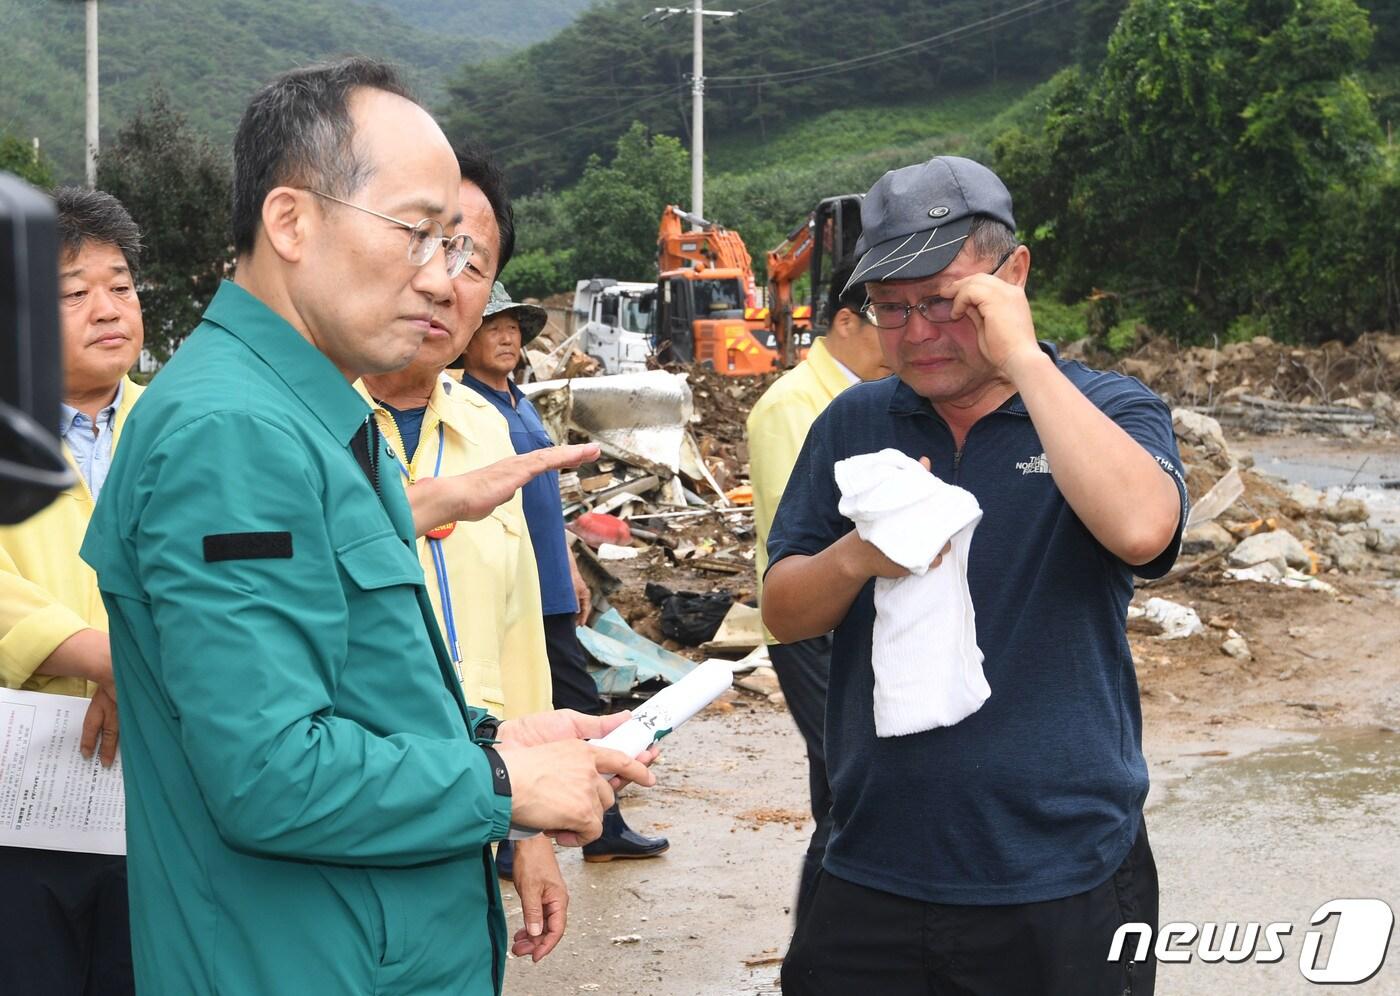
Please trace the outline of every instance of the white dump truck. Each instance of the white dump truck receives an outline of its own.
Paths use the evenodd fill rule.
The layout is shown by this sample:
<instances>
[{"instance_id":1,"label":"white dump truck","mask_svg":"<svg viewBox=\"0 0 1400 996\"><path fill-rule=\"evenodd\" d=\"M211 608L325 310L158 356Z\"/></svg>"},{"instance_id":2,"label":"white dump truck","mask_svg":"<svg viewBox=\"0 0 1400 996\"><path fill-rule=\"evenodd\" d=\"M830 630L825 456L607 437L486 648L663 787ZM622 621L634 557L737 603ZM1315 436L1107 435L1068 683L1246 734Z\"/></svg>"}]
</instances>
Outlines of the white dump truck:
<instances>
[{"instance_id":1,"label":"white dump truck","mask_svg":"<svg viewBox=\"0 0 1400 996\"><path fill-rule=\"evenodd\" d=\"M577 281L573 308L573 317L578 349L601 362L605 374L631 373L645 371L648 357L653 354L654 345L657 287L655 283L626 282L603 278Z\"/></svg>"}]
</instances>

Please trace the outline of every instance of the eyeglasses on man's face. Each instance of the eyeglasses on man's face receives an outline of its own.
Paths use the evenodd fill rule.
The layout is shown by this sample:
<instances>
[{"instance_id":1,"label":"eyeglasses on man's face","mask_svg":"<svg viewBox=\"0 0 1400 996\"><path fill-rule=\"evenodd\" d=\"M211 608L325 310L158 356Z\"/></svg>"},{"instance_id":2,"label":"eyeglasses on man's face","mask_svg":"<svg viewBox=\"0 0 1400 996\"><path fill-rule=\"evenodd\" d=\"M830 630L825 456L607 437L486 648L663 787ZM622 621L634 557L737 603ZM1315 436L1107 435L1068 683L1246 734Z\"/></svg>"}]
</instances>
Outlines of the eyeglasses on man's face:
<instances>
[{"instance_id":1,"label":"eyeglasses on man's face","mask_svg":"<svg viewBox=\"0 0 1400 996\"><path fill-rule=\"evenodd\" d=\"M303 188L315 195L344 206L350 207L389 222L409 232L407 259L414 265L420 267L428 263L435 255L440 244L444 247L444 257L449 277L454 278L460 274L470 260L475 248L473 241L468 235L460 233L446 238L443 226L435 220L426 218L413 225L404 221L312 188Z\"/></svg>"},{"instance_id":2,"label":"eyeglasses on man's face","mask_svg":"<svg viewBox=\"0 0 1400 996\"><path fill-rule=\"evenodd\" d=\"M912 305L893 302L867 302L862 312L870 323L881 329L892 329L904 327L913 311L917 310L928 322L935 324L946 324L955 321L952 315L953 299L936 296L925 297ZM1018 247L1014 247L1001 257L990 271L986 271L989 275L996 274Z\"/></svg>"}]
</instances>

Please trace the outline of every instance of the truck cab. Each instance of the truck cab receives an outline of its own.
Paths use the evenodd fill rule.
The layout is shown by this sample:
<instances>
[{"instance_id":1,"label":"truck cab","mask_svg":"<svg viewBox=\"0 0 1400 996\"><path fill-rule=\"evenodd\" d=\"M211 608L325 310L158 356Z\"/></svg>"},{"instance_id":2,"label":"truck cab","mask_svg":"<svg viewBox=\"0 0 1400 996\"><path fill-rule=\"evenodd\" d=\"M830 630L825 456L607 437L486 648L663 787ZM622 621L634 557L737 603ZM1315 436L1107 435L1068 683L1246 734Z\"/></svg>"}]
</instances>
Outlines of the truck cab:
<instances>
[{"instance_id":1,"label":"truck cab","mask_svg":"<svg viewBox=\"0 0 1400 996\"><path fill-rule=\"evenodd\" d=\"M579 338L578 348L587 355L599 360L606 374L641 372L647 370L647 359L655 350L657 285L650 283L627 282L597 278L577 282L573 308L575 328Z\"/></svg>"},{"instance_id":2,"label":"truck cab","mask_svg":"<svg viewBox=\"0 0 1400 996\"><path fill-rule=\"evenodd\" d=\"M776 341L759 318L751 316L743 273L736 270L722 269L684 269L661 274L660 283L657 353L662 362L703 363L722 374L735 375L764 373L774 369L777 360Z\"/></svg>"}]
</instances>

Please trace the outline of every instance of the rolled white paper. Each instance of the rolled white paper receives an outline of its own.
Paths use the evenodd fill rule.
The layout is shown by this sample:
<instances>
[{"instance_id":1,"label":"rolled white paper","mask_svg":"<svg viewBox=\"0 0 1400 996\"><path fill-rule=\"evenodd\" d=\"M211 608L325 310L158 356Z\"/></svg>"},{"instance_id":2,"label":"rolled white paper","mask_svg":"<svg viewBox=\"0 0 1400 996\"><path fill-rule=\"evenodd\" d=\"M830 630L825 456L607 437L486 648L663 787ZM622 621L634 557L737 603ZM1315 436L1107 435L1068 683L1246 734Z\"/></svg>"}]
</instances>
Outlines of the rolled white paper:
<instances>
[{"instance_id":1,"label":"rolled white paper","mask_svg":"<svg viewBox=\"0 0 1400 996\"><path fill-rule=\"evenodd\" d=\"M628 721L604 737L590 742L597 746L617 750L629 756L634 757L687 721L731 686L734 672L728 661L711 659L703 662L678 682L663 689L634 711Z\"/></svg>"}]
</instances>

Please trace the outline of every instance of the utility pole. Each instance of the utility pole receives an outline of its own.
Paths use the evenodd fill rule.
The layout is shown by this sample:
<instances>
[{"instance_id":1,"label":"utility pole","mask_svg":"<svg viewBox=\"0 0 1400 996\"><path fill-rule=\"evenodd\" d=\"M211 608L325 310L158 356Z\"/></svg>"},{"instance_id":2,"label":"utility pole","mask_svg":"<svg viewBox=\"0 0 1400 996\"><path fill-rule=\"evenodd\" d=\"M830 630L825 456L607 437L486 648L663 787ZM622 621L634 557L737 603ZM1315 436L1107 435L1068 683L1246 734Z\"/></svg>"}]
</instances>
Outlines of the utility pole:
<instances>
[{"instance_id":1,"label":"utility pole","mask_svg":"<svg viewBox=\"0 0 1400 996\"><path fill-rule=\"evenodd\" d=\"M704 109L703 40L703 0L693 0L692 16L693 22L692 119L692 149L691 212L700 217L704 217Z\"/></svg>"},{"instance_id":2,"label":"utility pole","mask_svg":"<svg viewBox=\"0 0 1400 996\"><path fill-rule=\"evenodd\" d=\"M89 188L96 188L96 160L99 142L98 56L98 0L86 0L86 183Z\"/></svg>"},{"instance_id":3,"label":"utility pole","mask_svg":"<svg viewBox=\"0 0 1400 996\"><path fill-rule=\"evenodd\" d=\"M722 17L734 17L742 11L710 11L704 9L703 0L692 0L691 10L672 7L656 7L644 20L656 17L661 22L672 16L689 13L693 18L693 62L691 91L692 95L692 136L691 163L692 183L690 213L698 218L704 216L704 117L703 18L707 16ZM692 230L699 230L697 223Z\"/></svg>"}]
</instances>

